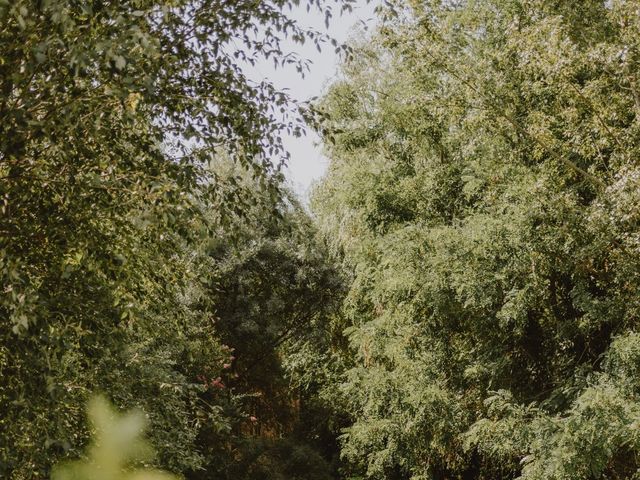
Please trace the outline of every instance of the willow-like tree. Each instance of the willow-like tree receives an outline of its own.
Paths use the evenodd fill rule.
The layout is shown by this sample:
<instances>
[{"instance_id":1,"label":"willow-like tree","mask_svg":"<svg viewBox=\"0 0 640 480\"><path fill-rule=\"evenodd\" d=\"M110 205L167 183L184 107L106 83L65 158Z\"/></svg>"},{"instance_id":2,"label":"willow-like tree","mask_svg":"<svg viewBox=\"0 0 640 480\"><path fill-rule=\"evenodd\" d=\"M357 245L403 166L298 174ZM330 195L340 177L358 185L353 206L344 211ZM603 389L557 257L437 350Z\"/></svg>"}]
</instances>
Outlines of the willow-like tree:
<instances>
[{"instance_id":1,"label":"willow-like tree","mask_svg":"<svg viewBox=\"0 0 640 480\"><path fill-rule=\"evenodd\" d=\"M329 117L322 128L331 162L328 178L318 188L315 201L320 220L340 251L354 280L344 307L351 347L344 375L326 388L352 417L351 425L343 437L343 455L351 461L353 474L376 479L565 479L636 478L638 469L640 402L639 366L640 220L640 51L638 47L640 3L634 0L594 1L478 0L455 2L397 2L397 17L360 45L319 108Z\"/></svg>"}]
</instances>

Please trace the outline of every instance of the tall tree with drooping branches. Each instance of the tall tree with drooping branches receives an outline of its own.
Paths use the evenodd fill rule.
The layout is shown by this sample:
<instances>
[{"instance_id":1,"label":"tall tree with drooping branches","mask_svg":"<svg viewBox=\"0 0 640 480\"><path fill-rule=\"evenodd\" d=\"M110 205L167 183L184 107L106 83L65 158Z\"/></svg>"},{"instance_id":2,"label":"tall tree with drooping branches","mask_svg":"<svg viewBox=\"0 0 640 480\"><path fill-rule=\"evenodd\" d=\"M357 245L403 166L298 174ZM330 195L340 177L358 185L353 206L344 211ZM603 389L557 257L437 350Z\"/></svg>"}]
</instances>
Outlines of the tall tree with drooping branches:
<instances>
[{"instance_id":1,"label":"tall tree with drooping branches","mask_svg":"<svg viewBox=\"0 0 640 480\"><path fill-rule=\"evenodd\" d=\"M634 478L638 468L640 403L638 377L639 255L640 51L637 44L640 4L631 0L612 1L473 0L396 2L395 16L357 47L341 76L318 106L330 163L328 176L316 190L315 207L321 224L343 257L353 282L343 307L354 361L328 389L351 415L351 424L342 437L343 452L355 474L374 479L571 479Z\"/></svg>"}]
</instances>

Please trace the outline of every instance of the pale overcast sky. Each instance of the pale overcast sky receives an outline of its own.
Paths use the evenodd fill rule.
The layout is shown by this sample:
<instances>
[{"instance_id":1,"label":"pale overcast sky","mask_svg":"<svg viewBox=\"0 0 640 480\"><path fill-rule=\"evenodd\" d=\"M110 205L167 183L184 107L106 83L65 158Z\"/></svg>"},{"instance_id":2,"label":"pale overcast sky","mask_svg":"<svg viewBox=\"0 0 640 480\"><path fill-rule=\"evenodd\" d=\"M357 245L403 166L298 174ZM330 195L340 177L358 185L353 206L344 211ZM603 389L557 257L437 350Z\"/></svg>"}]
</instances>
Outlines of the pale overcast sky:
<instances>
[{"instance_id":1,"label":"pale overcast sky","mask_svg":"<svg viewBox=\"0 0 640 480\"><path fill-rule=\"evenodd\" d=\"M339 63L339 59L332 46L327 43L320 53L311 41L302 46L288 41L283 43L284 51L296 51L303 57L312 60L311 71L306 74L304 79L293 69L274 68L272 64L264 62L255 69L259 75L270 79L278 88L288 88L293 97L303 101L322 94L327 86L336 75ZM323 175L327 166L327 162L323 155L316 135L309 131L303 138L285 137L285 146L291 154L291 160L288 169L288 180L302 200L306 202L312 183ZM365 23L370 27L374 26L376 21L374 9L378 2L374 1L358 0L352 12L331 18L328 33L340 42L345 42L358 24ZM324 16L315 11L307 12L305 7L295 9L292 15L301 25L325 32Z\"/></svg>"}]
</instances>

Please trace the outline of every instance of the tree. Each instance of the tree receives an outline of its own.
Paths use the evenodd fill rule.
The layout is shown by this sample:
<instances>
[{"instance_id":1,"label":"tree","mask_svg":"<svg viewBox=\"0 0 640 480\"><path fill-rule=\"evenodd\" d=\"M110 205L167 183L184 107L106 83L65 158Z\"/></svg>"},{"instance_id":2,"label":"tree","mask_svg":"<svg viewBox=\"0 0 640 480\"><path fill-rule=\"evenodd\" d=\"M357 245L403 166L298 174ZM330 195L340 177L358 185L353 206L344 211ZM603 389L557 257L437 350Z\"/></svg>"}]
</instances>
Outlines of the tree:
<instances>
[{"instance_id":1,"label":"tree","mask_svg":"<svg viewBox=\"0 0 640 480\"><path fill-rule=\"evenodd\" d=\"M397 2L395 17L357 47L342 76L317 108L326 120L321 126L331 163L328 176L315 193L315 206L323 229L342 253L353 281L342 310L349 321L350 355L358 359L333 386L335 396L348 406L352 423L342 438L343 452L356 474L379 479L467 478L585 479L596 478L629 478L636 473L638 392L632 366L636 360L638 307L637 218L638 122L638 54L636 44L638 2L479 0L466 2Z\"/></svg>"},{"instance_id":2,"label":"tree","mask_svg":"<svg viewBox=\"0 0 640 480\"><path fill-rule=\"evenodd\" d=\"M200 375L216 379L229 357L212 324L213 310L199 310L199 298L210 273L194 245L248 206L240 201L251 197L234 186L238 179L230 177L223 186L208 164L223 153L249 170L274 197L279 196L280 174L268 158L283 154L279 134L286 130L298 132L301 127L294 103L267 82L253 83L243 73L242 66L263 57L304 68L304 61L281 51L281 37L322 42L321 34L300 29L284 12L298 1L91 1L0 1L0 323L0 429L0 474L21 478L46 478L51 464L61 458L79 455L89 435L81 407L92 390L103 390L121 407L142 406L151 418L151 438L158 451L158 464L177 472L199 469L204 460L193 443L203 422L228 431L229 421L220 405L202 404ZM309 1L309 8L330 9L322 1Z\"/></svg>"},{"instance_id":3,"label":"tree","mask_svg":"<svg viewBox=\"0 0 640 480\"><path fill-rule=\"evenodd\" d=\"M327 416L317 416L311 407L317 393L316 385L300 379L309 370L300 367L300 362L309 361L311 355L321 356L328 347L327 337L343 291L343 279L306 213L291 193L275 204L268 194L259 194L257 182L227 162L216 165L221 178L240 174L242 183L253 192L255 203L244 215L236 217L216 235L204 243L203 254L213 273L202 298L216 312L215 329L223 343L231 348L231 359L206 394L206 402L216 404L223 398L238 409L230 435L220 435L214 424L202 430L197 442L208 458L206 469L193 474L193 478L247 479L252 478L328 478L331 472L327 462L333 452L328 452L309 435L309 431L327 424Z\"/></svg>"}]
</instances>

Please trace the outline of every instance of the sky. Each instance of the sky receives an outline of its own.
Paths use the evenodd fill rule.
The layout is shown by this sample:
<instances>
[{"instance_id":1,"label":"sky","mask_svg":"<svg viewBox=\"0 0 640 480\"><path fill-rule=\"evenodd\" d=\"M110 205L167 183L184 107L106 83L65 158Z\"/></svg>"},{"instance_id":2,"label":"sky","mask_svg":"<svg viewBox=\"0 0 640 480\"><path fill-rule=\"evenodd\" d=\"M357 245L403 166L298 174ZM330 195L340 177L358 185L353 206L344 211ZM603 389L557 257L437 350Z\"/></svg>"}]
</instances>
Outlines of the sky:
<instances>
[{"instance_id":1,"label":"sky","mask_svg":"<svg viewBox=\"0 0 640 480\"><path fill-rule=\"evenodd\" d=\"M264 62L255 67L254 75L271 80L277 88L288 88L291 96L297 100L302 101L321 95L336 76L341 60L329 43L319 53L311 41L302 46L288 40L283 43L283 51L292 51L311 61L310 70L303 79L293 68L274 68L272 63ZM312 132L308 131L306 136L299 138L285 136L284 141L285 147L292 155L286 172L289 183L294 190L305 203L308 199L311 185L323 175L328 165L327 159L322 155L322 149L318 142L318 137ZM371 27L375 26L375 1L357 0L352 11L339 16L336 12L329 25L328 33L339 42L346 42L355 28L362 28L363 24ZM324 22L324 15L315 11L307 12L305 6L293 10L292 17L302 26L321 31L327 31Z\"/></svg>"}]
</instances>

